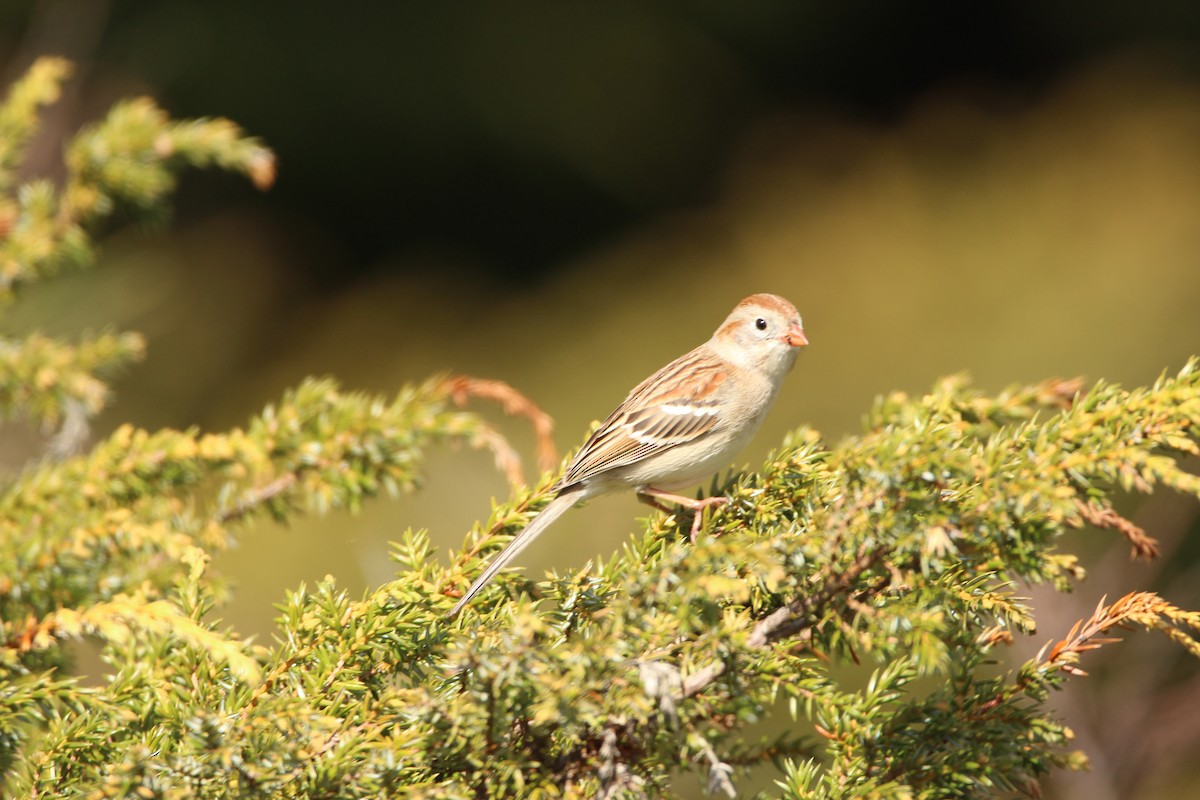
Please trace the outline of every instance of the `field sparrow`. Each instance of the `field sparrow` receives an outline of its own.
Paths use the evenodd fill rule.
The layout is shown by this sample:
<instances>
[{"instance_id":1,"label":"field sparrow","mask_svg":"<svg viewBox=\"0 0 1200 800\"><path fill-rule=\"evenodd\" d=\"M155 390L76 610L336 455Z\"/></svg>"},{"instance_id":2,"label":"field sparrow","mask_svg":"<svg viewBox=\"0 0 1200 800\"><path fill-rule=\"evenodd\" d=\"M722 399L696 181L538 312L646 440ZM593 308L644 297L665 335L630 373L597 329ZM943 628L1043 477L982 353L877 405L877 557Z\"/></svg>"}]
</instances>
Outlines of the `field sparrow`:
<instances>
[{"instance_id":1,"label":"field sparrow","mask_svg":"<svg viewBox=\"0 0 1200 800\"><path fill-rule=\"evenodd\" d=\"M703 508L728 502L724 496L696 500L667 491L694 485L729 463L757 431L774 402L787 372L791 369L800 348L808 344L798 312L790 302L773 294L755 294L741 301L708 341L664 367L639 384L587 440L552 489L556 497L503 549L457 603L449 616L453 617L511 561L571 506L607 491L632 488L645 501L661 509L660 501L673 502L696 511L691 533L694 541Z\"/></svg>"}]
</instances>

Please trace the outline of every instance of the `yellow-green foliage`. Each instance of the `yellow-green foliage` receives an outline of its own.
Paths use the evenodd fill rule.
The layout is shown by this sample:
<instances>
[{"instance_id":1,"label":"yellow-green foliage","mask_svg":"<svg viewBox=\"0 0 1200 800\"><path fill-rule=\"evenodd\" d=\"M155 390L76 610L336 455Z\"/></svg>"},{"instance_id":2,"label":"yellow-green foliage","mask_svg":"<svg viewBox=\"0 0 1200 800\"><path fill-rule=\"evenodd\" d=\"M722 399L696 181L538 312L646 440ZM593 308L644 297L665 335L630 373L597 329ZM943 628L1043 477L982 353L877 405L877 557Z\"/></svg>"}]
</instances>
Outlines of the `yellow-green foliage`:
<instances>
[{"instance_id":1,"label":"yellow-green foliage","mask_svg":"<svg viewBox=\"0 0 1200 800\"><path fill-rule=\"evenodd\" d=\"M210 618L222 591L206 565L250 519L356 508L366 497L416 488L423 454L431 445L457 441L507 454L495 431L456 407L455 382L436 380L405 388L393 400L342 393L332 381L309 380L241 428L222 434L121 428L84 454L31 466L0 491L0 777L6 797L662 797L682 770L702 773L712 791L732 794L744 767L773 762L779 767L776 796L791 798L939 798L987 796L1030 785L1054 767L1079 765L1067 727L1045 709L1046 698L1117 625L1159 630L1200 656L1200 616L1139 592L1102 606L1035 659L1003 673L992 664L1015 634L1033 631L1034 615L1012 588L1020 580L1070 587L1084 577L1078 559L1057 549L1064 530L1087 525L1116 529L1140 555L1153 555L1154 540L1112 510L1113 493L1166 487L1200 496L1200 480L1180 469L1174 456L1199 451L1200 373L1194 362L1143 390L1050 383L986 397L953 378L923 397L889 396L871 410L863 433L830 447L813 430L796 430L758 471L734 475L719 488L732 502L707 516L698 543L688 541L686 516L656 516L610 562L540 581L507 572L454 622L445 616L472 576L547 500L548 480L495 508L448 564L438 563L423 532L407 532L394 547L398 578L356 600L329 581L290 594L274 646L249 646ZM87 263L90 229L119 202L157 210L179 164L211 164L269 177L270 154L223 121L173 123L146 100L121 105L67 148L68 180L62 194L41 183L0 198L0 268L5 296L63 263ZM102 373L140 353L140 339L104 336L75 347L32 336L0 348L0 412L50 426L103 405ZM13 89L0 114L0 186L5 192L41 105L53 99L66 66L43 61ZM112 674L100 689L72 684L62 643L84 635L97 641ZM746 729L782 702L793 718L784 733L754 742ZM845 678L848 662L874 665L866 685Z\"/></svg>"}]
</instances>

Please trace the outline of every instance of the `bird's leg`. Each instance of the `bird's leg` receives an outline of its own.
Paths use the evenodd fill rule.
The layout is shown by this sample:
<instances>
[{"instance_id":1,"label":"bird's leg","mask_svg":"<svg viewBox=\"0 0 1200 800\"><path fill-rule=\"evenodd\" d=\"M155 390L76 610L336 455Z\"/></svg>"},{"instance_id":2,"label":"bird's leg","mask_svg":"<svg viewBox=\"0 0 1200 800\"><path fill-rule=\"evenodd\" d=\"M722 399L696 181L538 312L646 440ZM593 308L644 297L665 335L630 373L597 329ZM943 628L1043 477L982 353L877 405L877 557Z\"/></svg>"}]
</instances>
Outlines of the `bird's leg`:
<instances>
[{"instance_id":1,"label":"bird's leg","mask_svg":"<svg viewBox=\"0 0 1200 800\"><path fill-rule=\"evenodd\" d=\"M713 496L702 499L696 499L663 491L652 487L643 487L638 492L637 497L643 502L669 514L673 511L658 501L670 502L689 509L695 513L690 533L691 542L695 543L702 521L702 513L704 509L711 507L718 507L726 504L730 501L724 496Z\"/></svg>"}]
</instances>

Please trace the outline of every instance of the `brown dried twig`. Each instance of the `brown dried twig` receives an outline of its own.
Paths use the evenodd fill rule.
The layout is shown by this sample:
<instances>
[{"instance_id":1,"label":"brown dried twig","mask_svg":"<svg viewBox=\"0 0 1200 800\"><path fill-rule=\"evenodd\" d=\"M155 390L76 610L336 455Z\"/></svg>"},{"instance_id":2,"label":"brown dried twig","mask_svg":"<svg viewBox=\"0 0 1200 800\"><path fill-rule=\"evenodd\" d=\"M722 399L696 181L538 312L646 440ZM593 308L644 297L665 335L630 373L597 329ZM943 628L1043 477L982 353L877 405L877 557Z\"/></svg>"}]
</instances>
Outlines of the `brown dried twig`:
<instances>
[{"instance_id":1,"label":"brown dried twig","mask_svg":"<svg viewBox=\"0 0 1200 800\"><path fill-rule=\"evenodd\" d=\"M1066 637L1053 645L1045 646L1035 660L1060 669L1071 675L1087 675L1076 665L1081 654L1119 640L1106 635L1111 629L1134 624L1161 631L1194 653L1200 654L1200 641L1188 634L1185 628L1200 632L1200 612L1183 611L1152 592L1132 592L1106 607L1103 596L1090 618L1076 622Z\"/></svg>"},{"instance_id":2,"label":"brown dried twig","mask_svg":"<svg viewBox=\"0 0 1200 800\"><path fill-rule=\"evenodd\" d=\"M442 388L457 406L464 407L471 398L481 398L498 403L507 415L524 417L530 421L536 437L536 450L539 469L543 472L550 471L557 465L558 459L553 440L553 419L528 398L503 381L481 379L463 375L448 377L443 383ZM495 442L487 441L489 448Z\"/></svg>"},{"instance_id":3,"label":"brown dried twig","mask_svg":"<svg viewBox=\"0 0 1200 800\"><path fill-rule=\"evenodd\" d=\"M493 455L496 466L503 473L510 486L515 489L525 484L525 480L521 468L520 457L504 436L489 425L480 422L474 434L473 446L487 448Z\"/></svg>"},{"instance_id":4,"label":"brown dried twig","mask_svg":"<svg viewBox=\"0 0 1200 800\"><path fill-rule=\"evenodd\" d=\"M1067 378L1053 378L1042 382L1035 387L1035 398L1040 405L1059 408L1064 410L1069 409L1073 406L1076 400L1085 390L1085 383L1082 377Z\"/></svg>"},{"instance_id":5,"label":"brown dried twig","mask_svg":"<svg viewBox=\"0 0 1200 800\"><path fill-rule=\"evenodd\" d=\"M1086 501L1077 498L1076 505L1084 521L1098 528L1116 529L1131 543L1131 558L1152 559L1158 557L1160 552L1157 540L1147 534L1144 529L1117 513L1109 504L1094 499Z\"/></svg>"}]
</instances>

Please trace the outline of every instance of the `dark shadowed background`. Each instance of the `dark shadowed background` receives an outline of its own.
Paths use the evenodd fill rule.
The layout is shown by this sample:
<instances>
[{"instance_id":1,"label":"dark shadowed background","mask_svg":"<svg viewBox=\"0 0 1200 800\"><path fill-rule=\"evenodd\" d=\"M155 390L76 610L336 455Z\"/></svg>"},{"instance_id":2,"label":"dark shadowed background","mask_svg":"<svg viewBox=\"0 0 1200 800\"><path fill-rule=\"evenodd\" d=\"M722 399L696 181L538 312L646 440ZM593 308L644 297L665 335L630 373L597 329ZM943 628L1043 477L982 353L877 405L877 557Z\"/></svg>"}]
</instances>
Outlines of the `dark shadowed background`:
<instances>
[{"instance_id":1,"label":"dark shadowed background","mask_svg":"<svg viewBox=\"0 0 1200 800\"><path fill-rule=\"evenodd\" d=\"M324 3L290 0L6 0L0 7L0 75L6 85L39 54L66 54L80 67L31 156L30 174L55 172L63 136L129 94L151 94L175 116L229 116L277 150L278 185L263 195L229 174L188 174L170 227L114 230L97 269L35 287L0 322L6 334L120 327L148 335L149 358L117 383L118 400L94 430L99 437L118 422L222 430L242 423L306 374L333 374L347 387L386 392L445 370L506 380L556 417L559 448L569 448L644 375L705 338L738 298L757 290L783 293L801 308L812 343L744 463L756 464L787 430L808 423L833 440L855 431L875 395L895 389L919 393L944 374L968 370L984 390L1061 375L1143 384L1200 351L1200 3L1055 1L992 3L774 0L670 2ZM387 543L408 526L429 528L443 553L508 490L485 454L438 453L420 496L371 504L363 514L252 529L218 565L237 587L225 617L241 631L268 641L284 590L331 573L354 593L388 579ZM1200 675L1179 651L1143 635L1091 657L1059 704L1094 761L1091 773L1058 777L1046 791L1055 798L1193 798L1200 786ZM1015 649L1028 654L1090 612L1099 597L1152 586L1178 605L1200 609L1200 539L1196 502L1163 496L1125 510L1165 543L1160 564L1132 564L1112 534L1084 533L1068 544L1085 552L1093 575L1073 596L1036 595L1041 631ZM522 559L528 569L569 568L617 549L645 510L625 496L578 509ZM497 421L531 459L530 435L520 423Z\"/></svg>"}]
</instances>

